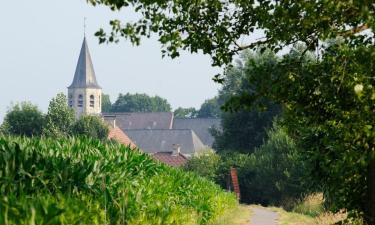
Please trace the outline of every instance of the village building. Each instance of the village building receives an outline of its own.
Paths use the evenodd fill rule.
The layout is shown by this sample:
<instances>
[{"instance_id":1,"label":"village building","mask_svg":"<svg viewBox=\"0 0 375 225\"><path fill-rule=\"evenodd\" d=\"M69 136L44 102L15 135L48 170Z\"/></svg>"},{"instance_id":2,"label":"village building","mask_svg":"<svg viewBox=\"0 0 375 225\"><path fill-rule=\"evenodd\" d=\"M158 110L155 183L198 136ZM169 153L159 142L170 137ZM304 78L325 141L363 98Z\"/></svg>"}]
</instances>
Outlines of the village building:
<instances>
[{"instance_id":1,"label":"village building","mask_svg":"<svg viewBox=\"0 0 375 225\"><path fill-rule=\"evenodd\" d=\"M108 138L116 141L132 148L136 147L143 151L152 155L155 159L172 166L181 166L185 164L189 158L211 148L214 140L209 129L220 127L220 120L213 118L179 119L174 118L173 112L131 112L101 113L101 105L102 89L97 82L95 73L86 38L84 38L80 52L72 84L68 88L68 103L70 107L74 109L77 119L83 115L96 115L100 116L109 124L110 130Z\"/></svg>"}]
</instances>

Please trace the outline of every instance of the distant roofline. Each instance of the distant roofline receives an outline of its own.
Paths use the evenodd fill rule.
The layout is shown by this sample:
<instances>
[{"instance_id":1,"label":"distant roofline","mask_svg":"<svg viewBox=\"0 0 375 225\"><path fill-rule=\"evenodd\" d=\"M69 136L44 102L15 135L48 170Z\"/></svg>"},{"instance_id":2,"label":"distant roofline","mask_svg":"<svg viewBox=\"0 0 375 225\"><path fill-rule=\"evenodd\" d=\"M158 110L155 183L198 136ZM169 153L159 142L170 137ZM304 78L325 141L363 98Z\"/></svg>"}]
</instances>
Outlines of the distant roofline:
<instances>
[{"instance_id":1,"label":"distant roofline","mask_svg":"<svg viewBox=\"0 0 375 225\"><path fill-rule=\"evenodd\" d=\"M165 112L162 111L158 112L105 112L101 113L104 115L105 114L145 114L160 113L174 113L172 112Z\"/></svg>"},{"instance_id":2,"label":"distant roofline","mask_svg":"<svg viewBox=\"0 0 375 225\"><path fill-rule=\"evenodd\" d=\"M197 120L202 119L200 120L207 119L216 119L220 120L221 118L210 117L206 117L194 118L176 118L176 117L173 119L178 120Z\"/></svg>"},{"instance_id":3,"label":"distant roofline","mask_svg":"<svg viewBox=\"0 0 375 225\"><path fill-rule=\"evenodd\" d=\"M190 131L196 133L191 129L148 129L144 128L146 129L122 129L125 131Z\"/></svg>"}]
</instances>

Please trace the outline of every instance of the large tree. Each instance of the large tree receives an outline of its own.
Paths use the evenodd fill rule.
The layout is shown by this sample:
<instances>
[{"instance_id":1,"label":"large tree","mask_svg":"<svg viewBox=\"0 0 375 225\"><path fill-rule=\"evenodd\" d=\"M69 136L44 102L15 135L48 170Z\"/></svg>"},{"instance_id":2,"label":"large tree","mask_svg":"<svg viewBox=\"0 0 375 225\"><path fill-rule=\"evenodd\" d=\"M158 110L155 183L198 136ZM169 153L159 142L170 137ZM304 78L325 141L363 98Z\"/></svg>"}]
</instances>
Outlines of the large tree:
<instances>
[{"instance_id":1,"label":"large tree","mask_svg":"<svg viewBox=\"0 0 375 225\"><path fill-rule=\"evenodd\" d=\"M74 110L68 106L66 97L63 93L59 93L57 96L50 101L47 114L45 120L46 121L43 129L43 133L48 136L66 136L70 134L72 126L75 120Z\"/></svg>"},{"instance_id":2,"label":"large tree","mask_svg":"<svg viewBox=\"0 0 375 225\"><path fill-rule=\"evenodd\" d=\"M5 116L4 121L2 125L2 129L4 133L13 135L30 136L39 136L41 135L44 123L44 117L43 113L39 110L37 106L32 104L28 102L22 102L14 105L10 108Z\"/></svg>"},{"instance_id":3,"label":"large tree","mask_svg":"<svg viewBox=\"0 0 375 225\"><path fill-rule=\"evenodd\" d=\"M266 133L267 129L271 127L274 117L280 113L280 106L276 104L272 104L269 99L263 98L257 102L262 103L261 107L256 108L244 107L230 111L225 111L220 114L221 122L221 128L212 130L215 139L214 148L219 151L232 151L248 153L253 152L255 148L260 146L267 138ZM277 70L277 62L279 58L269 50L263 53L259 53L244 52L241 56L237 63L226 72L225 81L219 92L219 96L216 101L219 102L226 102L234 96L246 94L255 90L254 85L248 82L248 77L258 73L259 70L255 69L254 65L261 67L267 72Z\"/></svg>"},{"instance_id":4,"label":"large tree","mask_svg":"<svg viewBox=\"0 0 375 225\"><path fill-rule=\"evenodd\" d=\"M124 95L120 94L118 98L112 106L112 112L169 112L171 111L171 107L167 100L162 98L158 96L153 96L153 97L146 94L132 94L128 93Z\"/></svg>"},{"instance_id":5,"label":"large tree","mask_svg":"<svg viewBox=\"0 0 375 225\"><path fill-rule=\"evenodd\" d=\"M197 117L200 118L217 118L219 117L221 113L221 109L220 108L221 106L219 102L217 97L213 97L215 98L205 100L203 104L201 106L197 113Z\"/></svg>"},{"instance_id":6,"label":"large tree","mask_svg":"<svg viewBox=\"0 0 375 225\"><path fill-rule=\"evenodd\" d=\"M322 52L321 58L315 59L303 56L301 50L294 50L277 63L277 68L271 72L266 70L260 65L254 63L254 73L249 74L248 81L254 85L254 91L232 96L231 101L227 102L226 107L231 108L241 108L245 102L257 104L256 100L263 96L267 97L284 106L283 116L290 135L295 139L302 149L305 160L314 166L311 175L316 183L322 186L328 205L335 210L343 208L353 211L365 212L365 218L368 224L374 224L375 203L375 168L374 157L375 143L375 131L373 127L375 120L374 110L375 98L373 73L375 66L372 61L367 60L375 55L375 46L356 47L343 43L332 45Z\"/></svg>"}]
</instances>

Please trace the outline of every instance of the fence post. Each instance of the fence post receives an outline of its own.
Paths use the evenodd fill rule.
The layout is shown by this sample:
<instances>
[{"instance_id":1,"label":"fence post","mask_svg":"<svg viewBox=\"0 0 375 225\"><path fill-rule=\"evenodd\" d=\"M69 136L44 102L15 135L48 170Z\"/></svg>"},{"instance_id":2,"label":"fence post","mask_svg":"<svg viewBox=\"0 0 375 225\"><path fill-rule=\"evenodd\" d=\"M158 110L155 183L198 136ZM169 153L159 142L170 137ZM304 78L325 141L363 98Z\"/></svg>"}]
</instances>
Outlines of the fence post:
<instances>
[{"instance_id":1,"label":"fence post","mask_svg":"<svg viewBox=\"0 0 375 225\"><path fill-rule=\"evenodd\" d=\"M230 175L232 183L233 189L236 194L238 200L240 200L240 191L238 178L238 174L236 168L232 167L230 169Z\"/></svg>"}]
</instances>

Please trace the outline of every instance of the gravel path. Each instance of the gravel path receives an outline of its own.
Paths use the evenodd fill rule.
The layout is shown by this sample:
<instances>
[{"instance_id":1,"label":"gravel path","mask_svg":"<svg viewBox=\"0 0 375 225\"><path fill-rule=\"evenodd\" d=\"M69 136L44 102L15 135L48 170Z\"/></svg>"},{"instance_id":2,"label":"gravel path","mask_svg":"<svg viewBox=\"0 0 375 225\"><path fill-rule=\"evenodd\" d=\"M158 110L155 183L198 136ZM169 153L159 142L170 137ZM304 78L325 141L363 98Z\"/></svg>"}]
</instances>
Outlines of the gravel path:
<instances>
[{"instance_id":1,"label":"gravel path","mask_svg":"<svg viewBox=\"0 0 375 225\"><path fill-rule=\"evenodd\" d=\"M250 225L276 225L277 223L278 214L277 213L263 208L257 207L253 207L252 210L253 213L251 219Z\"/></svg>"}]
</instances>

